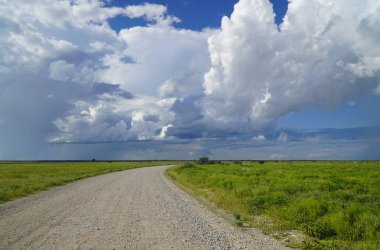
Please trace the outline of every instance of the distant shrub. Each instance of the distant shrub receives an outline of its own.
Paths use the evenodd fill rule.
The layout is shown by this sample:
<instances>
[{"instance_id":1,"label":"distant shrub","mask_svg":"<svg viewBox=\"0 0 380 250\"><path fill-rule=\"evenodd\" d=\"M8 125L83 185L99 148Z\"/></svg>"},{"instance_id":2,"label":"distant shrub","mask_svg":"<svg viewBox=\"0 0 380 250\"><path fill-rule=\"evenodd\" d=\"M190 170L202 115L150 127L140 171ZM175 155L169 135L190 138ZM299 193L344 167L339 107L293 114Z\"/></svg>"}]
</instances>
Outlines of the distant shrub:
<instances>
[{"instance_id":1,"label":"distant shrub","mask_svg":"<svg viewBox=\"0 0 380 250\"><path fill-rule=\"evenodd\" d=\"M209 161L209 164L222 164L222 162L220 161L213 160Z\"/></svg>"},{"instance_id":2,"label":"distant shrub","mask_svg":"<svg viewBox=\"0 0 380 250\"><path fill-rule=\"evenodd\" d=\"M258 160L260 161L256 161L260 164L264 164L266 162L262 160Z\"/></svg>"},{"instance_id":3,"label":"distant shrub","mask_svg":"<svg viewBox=\"0 0 380 250\"><path fill-rule=\"evenodd\" d=\"M204 157L200 157L198 161L199 164L209 164L210 162L209 158L206 156L202 156Z\"/></svg>"},{"instance_id":4,"label":"distant shrub","mask_svg":"<svg viewBox=\"0 0 380 250\"><path fill-rule=\"evenodd\" d=\"M185 168L190 168L197 167L195 166L197 165L192 162L185 162L182 166Z\"/></svg>"},{"instance_id":5,"label":"distant shrub","mask_svg":"<svg viewBox=\"0 0 380 250\"><path fill-rule=\"evenodd\" d=\"M238 165L242 165L242 161L234 161L233 163Z\"/></svg>"}]
</instances>

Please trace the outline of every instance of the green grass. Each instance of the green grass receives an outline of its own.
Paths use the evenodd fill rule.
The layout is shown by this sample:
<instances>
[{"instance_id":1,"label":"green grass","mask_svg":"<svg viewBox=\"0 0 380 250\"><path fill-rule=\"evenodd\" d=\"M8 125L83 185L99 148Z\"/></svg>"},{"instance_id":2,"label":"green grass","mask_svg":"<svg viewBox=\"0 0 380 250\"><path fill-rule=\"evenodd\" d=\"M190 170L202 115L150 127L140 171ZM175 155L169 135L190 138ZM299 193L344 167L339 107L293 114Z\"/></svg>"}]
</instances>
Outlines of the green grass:
<instances>
[{"instance_id":1,"label":"green grass","mask_svg":"<svg viewBox=\"0 0 380 250\"><path fill-rule=\"evenodd\" d=\"M171 178L197 197L209 201L234 215L237 225L241 226L244 222L276 237L286 242L291 246L308 249L380 249L380 162L266 162L262 164L254 162L245 162L241 164L234 164L230 163L207 165L198 165L194 167L180 167L169 169L168 174ZM293 234L298 236L288 237Z\"/></svg>"},{"instance_id":2,"label":"green grass","mask_svg":"<svg viewBox=\"0 0 380 250\"><path fill-rule=\"evenodd\" d=\"M44 162L40 163L34 162L13 162L9 163L5 162L0 162L0 203L12 200L35 193L38 191L45 190L53 186L61 185L76 180L88 177L111 172L149 166L176 164L173 162L163 162L154 161L150 162Z\"/></svg>"}]
</instances>

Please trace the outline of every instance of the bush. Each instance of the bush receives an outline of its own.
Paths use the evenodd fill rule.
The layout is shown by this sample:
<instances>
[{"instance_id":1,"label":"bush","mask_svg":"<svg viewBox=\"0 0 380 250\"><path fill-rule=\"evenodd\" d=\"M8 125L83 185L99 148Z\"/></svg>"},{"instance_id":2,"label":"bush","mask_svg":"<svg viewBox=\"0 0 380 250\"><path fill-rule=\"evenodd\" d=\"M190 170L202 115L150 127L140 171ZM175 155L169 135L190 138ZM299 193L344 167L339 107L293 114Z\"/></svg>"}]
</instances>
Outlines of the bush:
<instances>
[{"instance_id":1,"label":"bush","mask_svg":"<svg viewBox=\"0 0 380 250\"><path fill-rule=\"evenodd\" d=\"M192 162L185 162L182 166L182 167L187 168L192 168L197 166Z\"/></svg>"},{"instance_id":2,"label":"bush","mask_svg":"<svg viewBox=\"0 0 380 250\"><path fill-rule=\"evenodd\" d=\"M206 156L204 156L200 158L199 159L198 163L201 164L209 164L210 162L208 157Z\"/></svg>"},{"instance_id":3,"label":"bush","mask_svg":"<svg viewBox=\"0 0 380 250\"><path fill-rule=\"evenodd\" d=\"M209 164L222 164L222 162L220 161L213 160L209 161Z\"/></svg>"}]
</instances>

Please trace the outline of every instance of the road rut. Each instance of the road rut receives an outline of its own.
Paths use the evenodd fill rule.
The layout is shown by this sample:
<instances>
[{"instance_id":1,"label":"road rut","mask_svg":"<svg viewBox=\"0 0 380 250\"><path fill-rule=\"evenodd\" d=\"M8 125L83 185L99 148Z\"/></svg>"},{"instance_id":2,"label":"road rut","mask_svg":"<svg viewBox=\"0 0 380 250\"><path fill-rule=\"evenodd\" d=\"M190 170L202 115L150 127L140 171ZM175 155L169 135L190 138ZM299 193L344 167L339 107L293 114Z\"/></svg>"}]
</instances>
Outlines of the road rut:
<instances>
[{"instance_id":1,"label":"road rut","mask_svg":"<svg viewBox=\"0 0 380 250\"><path fill-rule=\"evenodd\" d=\"M0 206L0 249L286 249L275 240L254 230L245 232L231 225L213 213L169 181L163 174L168 166L141 168L107 174L79 181L25 198L6 203Z\"/></svg>"}]
</instances>

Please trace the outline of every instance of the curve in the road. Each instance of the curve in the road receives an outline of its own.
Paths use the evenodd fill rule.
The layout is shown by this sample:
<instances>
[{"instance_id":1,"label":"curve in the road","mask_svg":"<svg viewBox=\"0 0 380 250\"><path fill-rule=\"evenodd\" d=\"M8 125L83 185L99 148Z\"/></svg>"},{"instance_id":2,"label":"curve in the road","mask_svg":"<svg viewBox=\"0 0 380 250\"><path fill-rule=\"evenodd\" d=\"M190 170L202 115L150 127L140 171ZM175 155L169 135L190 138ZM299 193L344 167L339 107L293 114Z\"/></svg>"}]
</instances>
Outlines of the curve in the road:
<instances>
[{"instance_id":1,"label":"curve in the road","mask_svg":"<svg viewBox=\"0 0 380 250\"><path fill-rule=\"evenodd\" d=\"M4 204L0 206L0 249L285 249L277 241L256 231L244 232L236 228L214 214L194 199L166 179L164 173L168 166L142 168L102 175L79 181L32 196Z\"/></svg>"}]
</instances>

